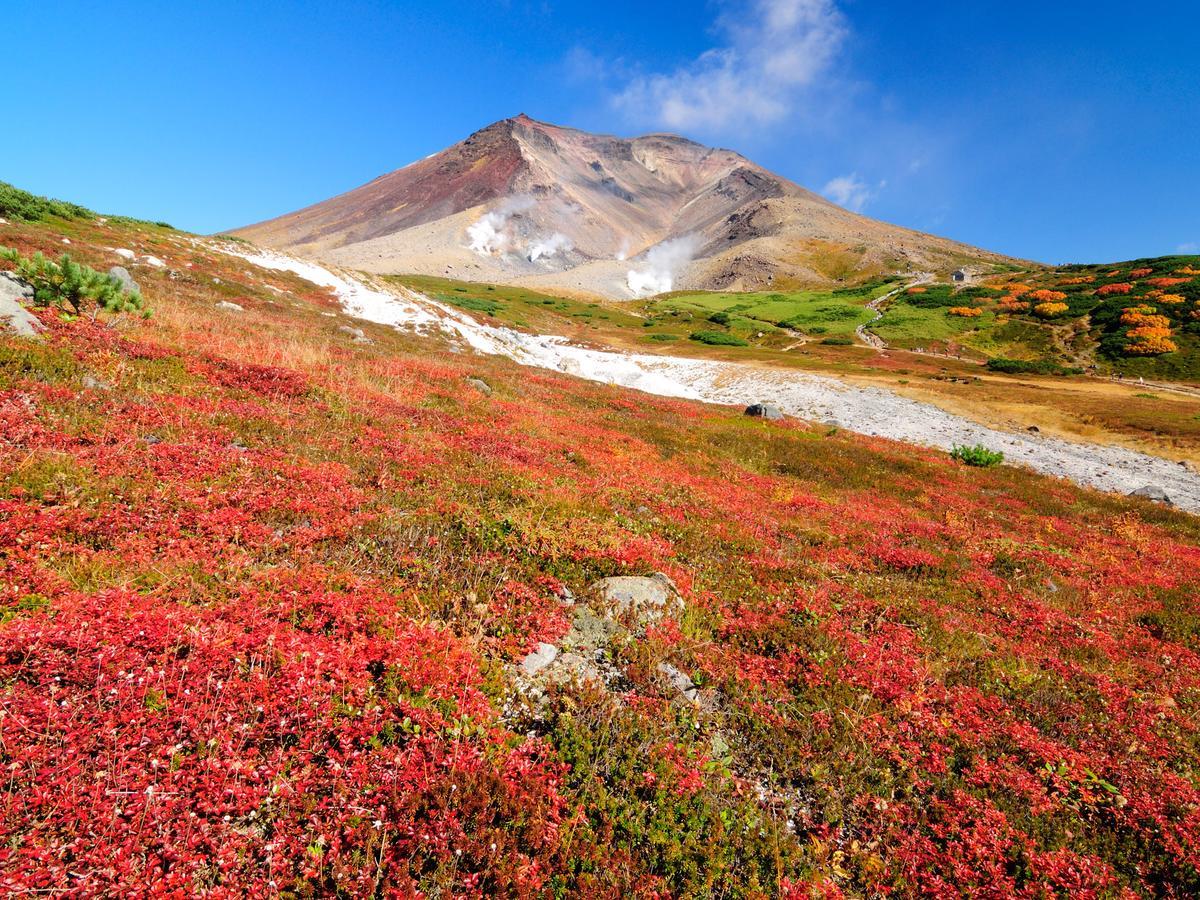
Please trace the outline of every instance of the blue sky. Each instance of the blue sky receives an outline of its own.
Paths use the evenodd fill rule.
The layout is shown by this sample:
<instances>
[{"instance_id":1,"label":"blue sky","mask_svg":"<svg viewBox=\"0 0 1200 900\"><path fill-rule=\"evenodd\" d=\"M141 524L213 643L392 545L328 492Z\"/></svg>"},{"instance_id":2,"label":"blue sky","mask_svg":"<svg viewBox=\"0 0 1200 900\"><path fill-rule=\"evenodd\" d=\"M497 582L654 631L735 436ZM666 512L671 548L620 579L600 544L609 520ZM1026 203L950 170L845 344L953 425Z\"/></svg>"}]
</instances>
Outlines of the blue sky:
<instances>
[{"instance_id":1,"label":"blue sky","mask_svg":"<svg viewBox=\"0 0 1200 900\"><path fill-rule=\"evenodd\" d=\"M746 0L578 3L525 0L422 2L60 2L45 0L5 9L1 101L8 112L0 158L0 179L107 211L165 220L202 233L249 223L326 198L449 145L490 122L521 112L556 123L627 135L665 129L740 151L765 166L877 218L945 235L1006 253L1051 262L1113 260L1200 249L1200 56L1194 52L1195 2L889 2L878 0Z\"/></svg>"}]
</instances>

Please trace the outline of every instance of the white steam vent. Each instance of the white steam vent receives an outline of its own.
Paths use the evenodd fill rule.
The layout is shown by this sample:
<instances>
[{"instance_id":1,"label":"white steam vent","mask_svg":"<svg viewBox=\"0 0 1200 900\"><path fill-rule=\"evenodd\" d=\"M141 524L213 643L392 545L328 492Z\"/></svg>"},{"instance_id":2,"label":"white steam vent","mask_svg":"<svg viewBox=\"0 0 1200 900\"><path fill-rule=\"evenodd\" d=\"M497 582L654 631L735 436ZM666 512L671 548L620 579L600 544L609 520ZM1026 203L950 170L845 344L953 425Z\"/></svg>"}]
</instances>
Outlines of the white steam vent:
<instances>
[{"instance_id":1,"label":"white steam vent","mask_svg":"<svg viewBox=\"0 0 1200 900\"><path fill-rule=\"evenodd\" d=\"M550 257L562 252L568 252L573 249L573 242L564 234L557 232L546 238L540 238L530 244L527 255L529 261L534 262L544 257Z\"/></svg>"},{"instance_id":2,"label":"white steam vent","mask_svg":"<svg viewBox=\"0 0 1200 900\"><path fill-rule=\"evenodd\" d=\"M508 228L509 220L515 215L531 208L536 203L532 197L525 195L506 198L497 208L485 214L467 229L470 250L484 256L489 256L506 252L511 247L512 237Z\"/></svg>"},{"instance_id":3,"label":"white steam vent","mask_svg":"<svg viewBox=\"0 0 1200 900\"><path fill-rule=\"evenodd\" d=\"M649 250L642 264L627 273L627 286L634 295L639 297L672 291L677 275L694 257L700 246L700 238L693 233L658 244Z\"/></svg>"}]
</instances>

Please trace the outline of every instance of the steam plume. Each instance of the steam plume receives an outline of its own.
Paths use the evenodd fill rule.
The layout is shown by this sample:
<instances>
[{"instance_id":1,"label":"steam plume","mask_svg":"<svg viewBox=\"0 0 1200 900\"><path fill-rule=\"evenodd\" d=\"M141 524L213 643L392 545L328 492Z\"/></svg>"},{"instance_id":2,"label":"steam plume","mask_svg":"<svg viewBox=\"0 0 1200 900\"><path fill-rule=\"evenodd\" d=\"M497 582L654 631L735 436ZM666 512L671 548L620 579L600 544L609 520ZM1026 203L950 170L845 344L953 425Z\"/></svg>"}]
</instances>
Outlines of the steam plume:
<instances>
[{"instance_id":1,"label":"steam plume","mask_svg":"<svg viewBox=\"0 0 1200 900\"><path fill-rule=\"evenodd\" d=\"M512 242L506 227L512 216L530 209L536 203L532 197L525 195L506 198L497 208L485 214L467 229L467 234L470 241L470 249L479 254L486 256L505 252Z\"/></svg>"},{"instance_id":2,"label":"steam plume","mask_svg":"<svg viewBox=\"0 0 1200 900\"><path fill-rule=\"evenodd\" d=\"M548 237L535 240L528 248L528 259L532 262L544 257L552 256L560 252L570 251L573 247L572 241L564 234L557 232Z\"/></svg>"},{"instance_id":3,"label":"steam plume","mask_svg":"<svg viewBox=\"0 0 1200 900\"><path fill-rule=\"evenodd\" d=\"M678 272L694 257L700 246L700 238L693 233L658 244L649 250L643 264L627 273L627 284L631 292L636 296L644 296L671 291Z\"/></svg>"}]
</instances>

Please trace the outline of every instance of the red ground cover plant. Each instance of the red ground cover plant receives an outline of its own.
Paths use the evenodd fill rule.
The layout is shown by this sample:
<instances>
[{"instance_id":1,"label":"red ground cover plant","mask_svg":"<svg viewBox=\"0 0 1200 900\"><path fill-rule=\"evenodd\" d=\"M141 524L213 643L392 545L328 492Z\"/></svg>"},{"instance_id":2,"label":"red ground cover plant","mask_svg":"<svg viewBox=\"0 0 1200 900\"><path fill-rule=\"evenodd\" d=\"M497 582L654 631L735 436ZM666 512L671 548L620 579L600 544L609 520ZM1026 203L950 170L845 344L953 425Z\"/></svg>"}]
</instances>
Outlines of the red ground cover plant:
<instances>
[{"instance_id":1,"label":"red ground cover plant","mask_svg":"<svg viewBox=\"0 0 1200 900\"><path fill-rule=\"evenodd\" d=\"M375 334L376 344L333 352L321 312L265 303L284 289L300 301L312 287L199 256L208 272L261 302L235 320L212 322L208 279L161 285L156 319L125 332L110 323L54 322L43 345L0 337L0 702L0 885L7 894L280 896L1146 896L1189 897L1200 891L1200 606L1200 528L1194 518L1006 468L971 470L928 450L622 391L451 352L433 337ZM578 611L604 612L586 589L597 577L666 572L686 606L647 628L613 632L601 652L609 682L543 681L521 691L515 663L542 640L568 652ZM245 319L306 349L292 360L244 340ZM663 679L662 662L687 675L700 692L693 704ZM495 391L485 398L465 380L482 374Z\"/></svg>"}]
</instances>

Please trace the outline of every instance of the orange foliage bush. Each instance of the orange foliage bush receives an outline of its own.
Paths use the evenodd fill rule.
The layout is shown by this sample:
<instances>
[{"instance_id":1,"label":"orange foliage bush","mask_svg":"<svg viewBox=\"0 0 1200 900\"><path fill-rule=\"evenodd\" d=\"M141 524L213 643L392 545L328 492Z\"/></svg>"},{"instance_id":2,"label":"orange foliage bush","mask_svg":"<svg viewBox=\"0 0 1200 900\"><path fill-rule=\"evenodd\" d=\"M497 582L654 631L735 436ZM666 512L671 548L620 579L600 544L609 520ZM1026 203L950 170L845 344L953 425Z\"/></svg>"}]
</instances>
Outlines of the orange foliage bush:
<instances>
[{"instance_id":1,"label":"orange foliage bush","mask_svg":"<svg viewBox=\"0 0 1200 900\"><path fill-rule=\"evenodd\" d=\"M1066 294L1064 293L1045 289L1041 289L1028 294L1029 300L1038 303L1058 303L1066 299Z\"/></svg>"},{"instance_id":2,"label":"orange foliage bush","mask_svg":"<svg viewBox=\"0 0 1200 900\"><path fill-rule=\"evenodd\" d=\"M1166 288L1185 283L1191 279L1184 278L1160 277L1160 278L1147 279L1146 283L1155 287Z\"/></svg>"},{"instance_id":3,"label":"orange foliage bush","mask_svg":"<svg viewBox=\"0 0 1200 900\"><path fill-rule=\"evenodd\" d=\"M1038 316L1044 318L1054 318L1067 312L1069 308L1067 304L1058 302L1045 302L1037 305L1033 308L1033 312Z\"/></svg>"},{"instance_id":4,"label":"orange foliage bush","mask_svg":"<svg viewBox=\"0 0 1200 900\"><path fill-rule=\"evenodd\" d=\"M1147 323L1131 329L1128 333L1128 337L1135 339L1156 338L1169 338L1171 335L1171 330L1169 326ZM1148 317L1147 318L1159 319L1162 317Z\"/></svg>"},{"instance_id":5,"label":"orange foliage bush","mask_svg":"<svg viewBox=\"0 0 1200 900\"><path fill-rule=\"evenodd\" d=\"M1158 297L1158 302L1167 305L1177 305L1185 303L1186 299L1182 295L1176 294L1163 294Z\"/></svg>"},{"instance_id":6,"label":"orange foliage bush","mask_svg":"<svg viewBox=\"0 0 1200 900\"><path fill-rule=\"evenodd\" d=\"M1100 287L1096 292L1096 296L1103 297L1118 295L1126 295L1132 292L1134 286L1131 283L1119 282Z\"/></svg>"},{"instance_id":7,"label":"orange foliage bush","mask_svg":"<svg viewBox=\"0 0 1200 900\"><path fill-rule=\"evenodd\" d=\"M927 292L927 288L918 286L910 288L907 291L908 294L921 294Z\"/></svg>"},{"instance_id":8,"label":"orange foliage bush","mask_svg":"<svg viewBox=\"0 0 1200 900\"><path fill-rule=\"evenodd\" d=\"M1059 284L1062 286L1066 286L1086 284L1091 283L1095 281L1095 276L1080 276L1064 280Z\"/></svg>"},{"instance_id":9,"label":"orange foliage bush","mask_svg":"<svg viewBox=\"0 0 1200 900\"><path fill-rule=\"evenodd\" d=\"M1120 320L1121 324L1143 327L1159 328L1170 329L1170 322L1166 317L1142 311L1145 307L1129 308L1121 315Z\"/></svg>"},{"instance_id":10,"label":"orange foliage bush","mask_svg":"<svg viewBox=\"0 0 1200 900\"><path fill-rule=\"evenodd\" d=\"M982 315L982 310L974 307L964 306L951 307L947 311L950 316L964 317L978 317Z\"/></svg>"},{"instance_id":11,"label":"orange foliage bush","mask_svg":"<svg viewBox=\"0 0 1200 900\"><path fill-rule=\"evenodd\" d=\"M1127 355L1148 356L1174 352L1179 348L1169 337L1158 335L1148 335L1137 339L1126 347L1125 351Z\"/></svg>"},{"instance_id":12,"label":"orange foliage bush","mask_svg":"<svg viewBox=\"0 0 1200 900\"><path fill-rule=\"evenodd\" d=\"M999 301L998 309L1005 312L1013 312L1028 311L1030 307L1029 303L1021 300L1014 296L1006 296Z\"/></svg>"},{"instance_id":13,"label":"orange foliage bush","mask_svg":"<svg viewBox=\"0 0 1200 900\"><path fill-rule=\"evenodd\" d=\"M1153 268L1139 268L1131 271L1130 276L1136 278L1140 278L1153 273Z\"/></svg>"},{"instance_id":14,"label":"orange foliage bush","mask_svg":"<svg viewBox=\"0 0 1200 900\"><path fill-rule=\"evenodd\" d=\"M1032 290L1032 286L1021 283L1014 283L1009 285L1004 289L1008 290L1013 296L1020 296L1025 294Z\"/></svg>"}]
</instances>

